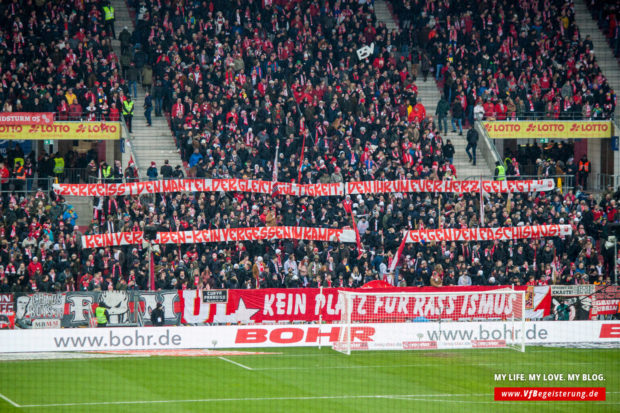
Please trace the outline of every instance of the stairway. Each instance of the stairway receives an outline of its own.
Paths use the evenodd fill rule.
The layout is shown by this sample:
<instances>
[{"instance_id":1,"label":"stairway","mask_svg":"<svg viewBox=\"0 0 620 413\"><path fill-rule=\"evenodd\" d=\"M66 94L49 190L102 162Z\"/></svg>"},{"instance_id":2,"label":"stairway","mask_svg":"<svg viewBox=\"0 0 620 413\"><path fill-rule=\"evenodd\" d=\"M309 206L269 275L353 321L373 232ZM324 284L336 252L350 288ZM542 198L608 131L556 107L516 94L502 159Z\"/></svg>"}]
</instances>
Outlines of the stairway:
<instances>
[{"instance_id":1,"label":"stairway","mask_svg":"<svg viewBox=\"0 0 620 413\"><path fill-rule=\"evenodd\" d=\"M495 167L488 165L478 149L477 154L477 163L475 167L469 162L469 158L465 151L467 143L465 138L467 130L463 130L463 136L451 132L452 128L448 119L448 132L447 136L443 136L444 140L450 139L455 148L454 163L458 179L462 180L469 177L492 176ZM426 110L427 116L433 116L436 120L435 113L437 104L440 99L440 93L432 73L430 73L426 83L420 75L416 81L418 89L418 100L425 106ZM375 13L376 17L379 22L384 22L389 29L398 27L391 14L384 0L375 0ZM480 135L479 140L484 139Z\"/></svg>"},{"instance_id":2,"label":"stairway","mask_svg":"<svg viewBox=\"0 0 620 413\"><path fill-rule=\"evenodd\" d=\"M462 137L458 133L453 133L450 120L448 120L448 135L442 136L445 143L447 139L450 139L455 149L455 153L453 161L456 171L458 180L464 180L470 177L490 176L495 168L488 165L478 149L476 155L477 164L475 166L469 162L469 158L465 151L467 144L466 138L467 130L464 128ZM426 107L427 116L433 116L436 121L435 111L441 96L439 90L432 74L428 74L430 75L425 83L422 77L418 77L416 84L418 87L418 100ZM479 136L479 147L481 144L482 136Z\"/></svg>"},{"instance_id":3,"label":"stairway","mask_svg":"<svg viewBox=\"0 0 620 413\"><path fill-rule=\"evenodd\" d=\"M374 5L375 16L376 16L378 22L383 22L386 26L389 31L394 30L399 28L397 24L392 17L391 11L388 7L387 3L383 0L375 0Z\"/></svg>"},{"instance_id":4,"label":"stairway","mask_svg":"<svg viewBox=\"0 0 620 413\"><path fill-rule=\"evenodd\" d=\"M173 169L176 165L184 165L178 152L166 116L156 117L153 108L152 115L152 126L148 128L144 114L144 103L145 91L139 83L137 99L134 99L134 113L131 137L129 141L136 155L136 161L141 179L146 179L146 170L150 167L151 162L155 162L158 170L164 165L164 161L168 160ZM112 5L115 9L116 19L115 29L117 36L122 31L124 26L128 27L130 32L133 32L134 21L130 16L129 10L124 0L111 0ZM116 52L120 57L120 41L112 41Z\"/></svg>"}]
</instances>

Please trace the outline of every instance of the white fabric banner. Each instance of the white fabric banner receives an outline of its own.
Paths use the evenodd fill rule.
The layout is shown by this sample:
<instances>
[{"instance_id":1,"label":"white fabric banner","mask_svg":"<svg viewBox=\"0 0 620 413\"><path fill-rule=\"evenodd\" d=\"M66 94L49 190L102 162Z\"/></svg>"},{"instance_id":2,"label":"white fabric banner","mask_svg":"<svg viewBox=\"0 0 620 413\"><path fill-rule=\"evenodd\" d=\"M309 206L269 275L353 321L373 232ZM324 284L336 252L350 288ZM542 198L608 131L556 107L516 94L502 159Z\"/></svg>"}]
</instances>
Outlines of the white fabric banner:
<instances>
[{"instance_id":1,"label":"white fabric banner","mask_svg":"<svg viewBox=\"0 0 620 413\"><path fill-rule=\"evenodd\" d=\"M85 184L53 184L53 190L60 196L121 196L164 193L187 192L239 192L288 195L295 196L343 196L347 194L372 194L398 192L409 193L427 192L432 193L477 193L482 191L488 193L513 193L547 191L553 190L555 186L553 179L522 181L449 181L414 180L382 181L364 181L358 182L298 185L294 183L254 180L233 179L173 179L127 183Z\"/></svg>"},{"instance_id":2,"label":"white fabric banner","mask_svg":"<svg viewBox=\"0 0 620 413\"><path fill-rule=\"evenodd\" d=\"M351 229L344 229L297 227L283 226L285 227L255 227L171 232L158 232L154 244L186 244L218 242L287 239L356 243L355 231ZM82 236L82 248L90 248L141 244L143 240L143 231L129 232L89 235Z\"/></svg>"},{"instance_id":3,"label":"white fabric banner","mask_svg":"<svg viewBox=\"0 0 620 413\"><path fill-rule=\"evenodd\" d=\"M408 231L407 243L413 243L439 241L473 241L504 240L547 237L566 236L572 234L572 229L570 225L554 225L542 225L492 228L441 229L425 229Z\"/></svg>"},{"instance_id":4,"label":"white fabric banner","mask_svg":"<svg viewBox=\"0 0 620 413\"><path fill-rule=\"evenodd\" d=\"M544 179L540 180L516 181L496 181L492 180L480 181L444 181L422 180L375 181L368 181L352 182L346 183L346 194L381 193L401 192L406 193L414 192L447 193L479 193L481 190L487 193L514 193L547 191L554 190L555 186L553 179Z\"/></svg>"}]
</instances>

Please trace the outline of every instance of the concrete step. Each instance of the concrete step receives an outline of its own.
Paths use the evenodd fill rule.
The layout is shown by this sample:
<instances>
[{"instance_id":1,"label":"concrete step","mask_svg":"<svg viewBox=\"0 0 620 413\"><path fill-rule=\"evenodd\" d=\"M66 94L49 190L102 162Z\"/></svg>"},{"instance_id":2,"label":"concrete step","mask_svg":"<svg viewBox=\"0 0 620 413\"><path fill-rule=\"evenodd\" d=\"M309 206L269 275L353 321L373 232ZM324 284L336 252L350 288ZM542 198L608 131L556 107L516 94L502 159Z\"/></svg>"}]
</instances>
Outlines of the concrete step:
<instances>
[{"instance_id":1,"label":"concrete step","mask_svg":"<svg viewBox=\"0 0 620 413\"><path fill-rule=\"evenodd\" d=\"M134 134L132 134L137 140L141 140L156 139L160 140L164 138L171 138L172 136L170 130L167 130L154 127L149 127L145 126L141 128L134 127Z\"/></svg>"},{"instance_id":2,"label":"concrete step","mask_svg":"<svg viewBox=\"0 0 620 413\"><path fill-rule=\"evenodd\" d=\"M168 151L146 151L140 152L143 154L143 158L139 158L139 163L150 163L151 160L164 159L179 160L180 158L179 154L174 150Z\"/></svg>"},{"instance_id":3,"label":"concrete step","mask_svg":"<svg viewBox=\"0 0 620 413\"><path fill-rule=\"evenodd\" d=\"M173 137L169 134L160 134L158 133L146 134L141 130L140 133L133 136L133 140L144 145L145 144L150 144L152 148L152 146L156 144L163 144L169 142L173 143Z\"/></svg>"},{"instance_id":4,"label":"concrete step","mask_svg":"<svg viewBox=\"0 0 620 413\"><path fill-rule=\"evenodd\" d=\"M172 162L176 162L179 163L179 158L177 153L176 152L166 153L165 152L161 153L157 152L158 153L152 152L154 153L150 153L149 158L142 159L141 158L140 163L146 164L150 164L151 161L164 160L168 159Z\"/></svg>"},{"instance_id":5,"label":"concrete step","mask_svg":"<svg viewBox=\"0 0 620 413\"><path fill-rule=\"evenodd\" d=\"M133 128L136 135L143 136L172 136L170 129L169 130L166 125L165 127L154 124L150 127L147 126L146 121L140 122L139 123L134 121L133 124Z\"/></svg>"},{"instance_id":6,"label":"concrete step","mask_svg":"<svg viewBox=\"0 0 620 413\"><path fill-rule=\"evenodd\" d=\"M163 118L161 117L156 117L152 115L151 118L152 124L152 128L162 130L166 130L170 131L169 125L167 121ZM146 126L146 118L143 116L134 116L133 120L134 124L139 124L145 126Z\"/></svg>"},{"instance_id":7,"label":"concrete step","mask_svg":"<svg viewBox=\"0 0 620 413\"><path fill-rule=\"evenodd\" d=\"M171 134L171 132L167 122L162 120L159 118L152 118L152 126L147 128L146 120L144 116L136 118L134 117L133 121L133 125L139 125L143 127L142 131L153 133L157 131L166 132L167 134Z\"/></svg>"},{"instance_id":8,"label":"concrete step","mask_svg":"<svg viewBox=\"0 0 620 413\"><path fill-rule=\"evenodd\" d=\"M88 197L64 196L66 204L72 205L74 209L78 216L76 224L81 226L84 225L88 225L92 222L93 216L93 197Z\"/></svg>"},{"instance_id":9,"label":"concrete step","mask_svg":"<svg viewBox=\"0 0 620 413\"><path fill-rule=\"evenodd\" d=\"M141 153L167 153L176 152L176 146L172 145L168 145L155 147L151 144L149 147L146 143L134 142L136 141L132 142L132 147L135 149L139 149Z\"/></svg>"},{"instance_id":10,"label":"concrete step","mask_svg":"<svg viewBox=\"0 0 620 413\"><path fill-rule=\"evenodd\" d=\"M152 150L165 151L176 150L176 146L172 142L171 140L163 145L159 145L155 148L152 142L151 143L144 141L138 141L134 140L131 145L136 149L143 151L148 151Z\"/></svg>"},{"instance_id":11,"label":"concrete step","mask_svg":"<svg viewBox=\"0 0 620 413\"><path fill-rule=\"evenodd\" d=\"M139 137L133 137L132 142L135 143L134 147L157 148L174 147L174 142L172 137L168 135L169 136L155 136L147 137L143 136Z\"/></svg>"},{"instance_id":12,"label":"concrete step","mask_svg":"<svg viewBox=\"0 0 620 413\"><path fill-rule=\"evenodd\" d=\"M132 140L136 142L137 144L148 145L151 147L156 144L163 144L168 142L172 143L173 141L172 136L168 135L148 135L150 136L142 135L135 135Z\"/></svg>"},{"instance_id":13,"label":"concrete step","mask_svg":"<svg viewBox=\"0 0 620 413\"><path fill-rule=\"evenodd\" d=\"M164 160L168 159L171 165L175 166L182 163L172 136L167 120L163 117L156 117L152 114L152 126L148 128L144 114L144 100L145 92L144 88L139 85L137 89L137 96L134 100L135 104L134 115L132 126L133 131L130 142L133 150L136 155L137 161L141 176L145 176L146 170L150 165L151 161L155 161L158 167L164 164ZM115 28L118 34L126 25L130 31L134 31L134 19L132 19L126 4L124 0L112 0L112 3L116 10L116 17ZM120 55L120 42L116 41L113 46Z\"/></svg>"},{"instance_id":14,"label":"concrete step","mask_svg":"<svg viewBox=\"0 0 620 413\"><path fill-rule=\"evenodd\" d=\"M147 140L140 140L134 139L132 142L132 146L135 148L153 149L162 150L166 150L172 148L177 148L173 143L172 139L169 140L159 139L159 145L156 147L154 147L154 140L151 141Z\"/></svg>"},{"instance_id":15,"label":"concrete step","mask_svg":"<svg viewBox=\"0 0 620 413\"><path fill-rule=\"evenodd\" d=\"M173 146L173 141L172 136L168 135L166 136L152 136L148 137L144 136L139 136L133 137L132 141L136 143L137 146L144 146L153 148L156 144L158 147L165 144Z\"/></svg>"}]
</instances>

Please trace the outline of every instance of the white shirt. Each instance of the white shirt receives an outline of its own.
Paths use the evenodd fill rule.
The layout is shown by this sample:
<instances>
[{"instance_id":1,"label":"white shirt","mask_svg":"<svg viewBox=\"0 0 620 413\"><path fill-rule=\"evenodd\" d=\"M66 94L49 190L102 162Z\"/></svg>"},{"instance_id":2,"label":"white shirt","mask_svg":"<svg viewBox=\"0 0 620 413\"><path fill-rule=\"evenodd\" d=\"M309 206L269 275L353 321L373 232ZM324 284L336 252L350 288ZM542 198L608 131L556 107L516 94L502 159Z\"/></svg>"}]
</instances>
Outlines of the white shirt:
<instances>
[{"instance_id":1,"label":"white shirt","mask_svg":"<svg viewBox=\"0 0 620 413\"><path fill-rule=\"evenodd\" d=\"M295 260L291 260L290 257L284 264L284 268L285 274L288 274L289 273L289 269L292 269L293 271L293 275L298 275L298 268L297 263Z\"/></svg>"},{"instance_id":2,"label":"white shirt","mask_svg":"<svg viewBox=\"0 0 620 413\"><path fill-rule=\"evenodd\" d=\"M481 105L479 104L474 107L474 119L477 120L482 120L484 117L484 107Z\"/></svg>"}]
</instances>

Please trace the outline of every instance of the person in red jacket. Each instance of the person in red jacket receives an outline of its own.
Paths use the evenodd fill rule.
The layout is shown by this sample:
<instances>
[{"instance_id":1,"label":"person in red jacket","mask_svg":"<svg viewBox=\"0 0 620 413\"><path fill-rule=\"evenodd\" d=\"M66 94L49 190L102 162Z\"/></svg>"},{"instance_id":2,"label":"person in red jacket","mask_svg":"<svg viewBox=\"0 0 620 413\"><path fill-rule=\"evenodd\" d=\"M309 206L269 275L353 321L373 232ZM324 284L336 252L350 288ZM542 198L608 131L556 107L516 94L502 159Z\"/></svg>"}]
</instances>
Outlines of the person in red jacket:
<instances>
[{"instance_id":1,"label":"person in red jacket","mask_svg":"<svg viewBox=\"0 0 620 413\"><path fill-rule=\"evenodd\" d=\"M27 267L27 270L30 278L33 278L37 273L38 270L40 275L42 272L42 266L40 262L38 261L38 257L35 256L32 260Z\"/></svg>"},{"instance_id":2,"label":"person in red jacket","mask_svg":"<svg viewBox=\"0 0 620 413\"><path fill-rule=\"evenodd\" d=\"M8 190L9 179L10 177L10 172L9 170L4 163L0 163L0 192L4 192L4 191Z\"/></svg>"},{"instance_id":3,"label":"person in red jacket","mask_svg":"<svg viewBox=\"0 0 620 413\"><path fill-rule=\"evenodd\" d=\"M494 110L496 117L497 120L506 120L507 107L506 106L502 100L500 99L494 106Z\"/></svg>"},{"instance_id":4,"label":"person in red jacket","mask_svg":"<svg viewBox=\"0 0 620 413\"><path fill-rule=\"evenodd\" d=\"M120 119L120 112L118 108L114 105L112 105L109 109L109 120L112 121L119 121Z\"/></svg>"},{"instance_id":5,"label":"person in red jacket","mask_svg":"<svg viewBox=\"0 0 620 413\"><path fill-rule=\"evenodd\" d=\"M487 120L495 120L495 107L491 101L487 100L483 105L484 111L484 115Z\"/></svg>"}]
</instances>

